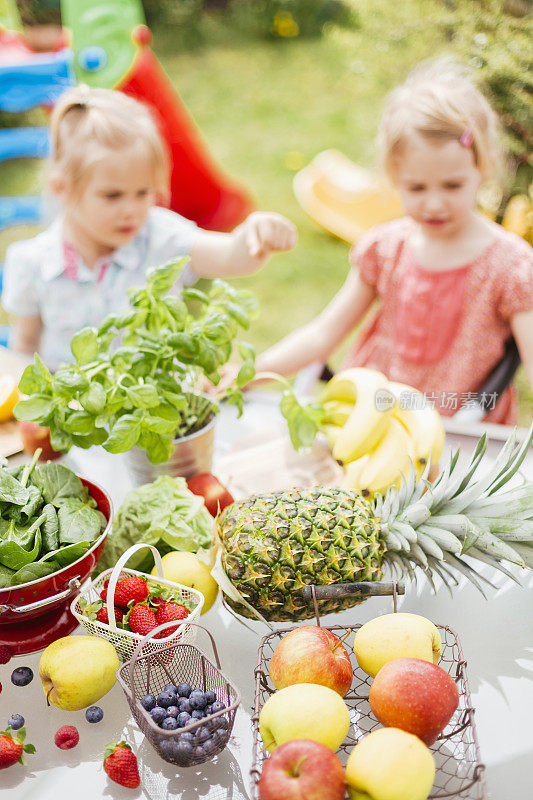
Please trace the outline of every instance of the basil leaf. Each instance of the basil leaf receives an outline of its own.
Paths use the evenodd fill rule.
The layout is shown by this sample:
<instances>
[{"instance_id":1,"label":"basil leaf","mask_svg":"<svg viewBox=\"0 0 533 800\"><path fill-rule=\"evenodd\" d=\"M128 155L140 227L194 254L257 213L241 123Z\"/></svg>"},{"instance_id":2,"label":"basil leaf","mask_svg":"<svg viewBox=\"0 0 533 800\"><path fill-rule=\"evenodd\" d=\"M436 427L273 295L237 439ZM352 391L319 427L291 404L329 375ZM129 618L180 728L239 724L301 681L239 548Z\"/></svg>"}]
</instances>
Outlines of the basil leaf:
<instances>
[{"instance_id":1,"label":"basil leaf","mask_svg":"<svg viewBox=\"0 0 533 800\"><path fill-rule=\"evenodd\" d=\"M253 361L245 361L241 366L236 379L237 387L242 388L247 384L254 378L256 373L255 367Z\"/></svg>"},{"instance_id":2,"label":"basil leaf","mask_svg":"<svg viewBox=\"0 0 533 800\"><path fill-rule=\"evenodd\" d=\"M73 367L64 367L57 370L54 374L52 381L52 387L55 392L61 396L70 397L73 392L77 392L85 390L88 386L88 382L86 378L75 370Z\"/></svg>"},{"instance_id":3,"label":"basil leaf","mask_svg":"<svg viewBox=\"0 0 533 800\"><path fill-rule=\"evenodd\" d=\"M83 364L92 361L96 358L98 351L98 345L96 329L89 327L85 327L75 334L71 341L71 350L78 364Z\"/></svg>"},{"instance_id":4,"label":"basil leaf","mask_svg":"<svg viewBox=\"0 0 533 800\"><path fill-rule=\"evenodd\" d=\"M156 390L154 386L150 384L145 384L131 387L126 387L125 390L128 398L135 407L147 409L159 405L159 398Z\"/></svg>"},{"instance_id":5,"label":"basil leaf","mask_svg":"<svg viewBox=\"0 0 533 800\"><path fill-rule=\"evenodd\" d=\"M20 391L24 394L32 394L37 393L46 387L46 383L39 374L34 364L29 364L24 371L18 385Z\"/></svg>"},{"instance_id":6,"label":"basil leaf","mask_svg":"<svg viewBox=\"0 0 533 800\"><path fill-rule=\"evenodd\" d=\"M140 434L141 426L141 421L138 417L128 414L119 418L113 427L109 436L103 445L108 452L115 453L119 453L128 451L136 444Z\"/></svg>"},{"instance_id":7,"label":"basil leaf","mask_svg":"<svg viewBox=\"0 0 533 800\"><path fill-rule=\"evenodd\" d=\"M66 419L64 423L64 429L70 433L83 435L88 434L93 432L95 426L94 423L94 416L85 411L73 411Z\"/></svg>"},{"instance_id":8,"label":"basil leaf","mask_svg":"<svg viewBox=\"0 0 533 800\"><path fill-rule=\"evenodd\" d=\"M25 421L36 421L42 423L46 423L53 410L53 401L47 396L37 394L26 400L20 400L16 405L14 409L14 414L17 419Z\"/></svg>"}]
</instances>

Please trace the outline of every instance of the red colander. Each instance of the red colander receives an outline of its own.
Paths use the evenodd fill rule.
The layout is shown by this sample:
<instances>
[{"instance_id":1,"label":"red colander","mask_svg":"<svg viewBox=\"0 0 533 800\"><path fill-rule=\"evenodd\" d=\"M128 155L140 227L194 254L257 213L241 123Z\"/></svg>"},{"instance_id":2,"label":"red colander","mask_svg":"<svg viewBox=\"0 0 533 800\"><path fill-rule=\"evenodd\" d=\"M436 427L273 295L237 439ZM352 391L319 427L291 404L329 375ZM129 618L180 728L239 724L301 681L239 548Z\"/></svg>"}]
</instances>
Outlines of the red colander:
<instances>
[{"instance_id":1,"label":"red colander","mask_svg":"<svg viewBox=\"0 0 533 800\"><path fill-rule=\"evenodd\" d=\"M102 512L107 520L107 525L101 535L86 553L75 562L52 574L39 579L12 587L0 589L0 644L9 645L15 654L32 653L45 647L53 641L72 632L78 623L70 611L70 602L93 571L102 554L112 518L112 500L100 486L80 477L83 484L87 487L89 494L96 502L98 510Z\"/></svg>"}]
</instances>

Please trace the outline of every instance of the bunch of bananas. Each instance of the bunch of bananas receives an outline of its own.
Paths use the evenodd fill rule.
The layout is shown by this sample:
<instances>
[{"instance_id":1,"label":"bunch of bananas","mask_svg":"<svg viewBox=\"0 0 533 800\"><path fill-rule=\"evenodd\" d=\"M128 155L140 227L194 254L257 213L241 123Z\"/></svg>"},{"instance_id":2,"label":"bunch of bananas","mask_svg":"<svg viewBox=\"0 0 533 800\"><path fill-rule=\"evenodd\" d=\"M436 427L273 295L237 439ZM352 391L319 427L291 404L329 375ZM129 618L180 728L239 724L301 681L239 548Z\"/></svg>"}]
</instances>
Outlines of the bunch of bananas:
<instances>
[{"instance_id":1,"label":"bunch of bananas","mask_svg":"<svg viewBox=\"0 0 533 800\"><path fill-rule=\"evenodd\" d=\"M419 477L430 458L433 465L438 462L444 445L445 433L439 413L426 402L424 395L407 385L390 381L380 372L365 368L351 368L336 374L327 384L322 397L325 414L322 430L329 442L334 458L342 464L344 469L343 487L355 489L364 496L372 496L377 493L383 494L391 484L400 485L401 475L407 476L412 462Z\"/></svg>"}]
</instances>

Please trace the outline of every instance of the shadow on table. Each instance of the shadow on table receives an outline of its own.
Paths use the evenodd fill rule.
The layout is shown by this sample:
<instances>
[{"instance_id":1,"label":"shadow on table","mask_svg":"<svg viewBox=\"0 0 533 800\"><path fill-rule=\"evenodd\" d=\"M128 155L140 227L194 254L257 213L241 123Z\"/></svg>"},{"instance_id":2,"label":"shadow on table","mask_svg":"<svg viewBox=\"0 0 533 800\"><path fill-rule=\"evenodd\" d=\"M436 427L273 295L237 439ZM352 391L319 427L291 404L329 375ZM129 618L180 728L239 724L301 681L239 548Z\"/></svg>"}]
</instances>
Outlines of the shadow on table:
<instances>
[{"instance_id":1,"label":"shadow on table","mask_svg":"<svg viewBox=\"0 0 533 800\"><path fill-rule=\"evenodd\" d=\"M157 760L161 770L155 771L150 764L153 759L151 746L145 741L139 749L139 771L144 794L150 800L166 800L166 798L180 798L180 800L199 800L203 798L211 800L248 800L249 796L244 783L240 767L231 751L227 748L212 760L195 767L181 769L163 760Z\"/></svg>"},{"instance_id":2,"label":"shadow on table","mask_svg":"<svg viewBox=\"0 0 533 800\"><path fill-rule=\"evenodd\" d=\"M517 800L531 800L532 792L531 764L533 757L533 750L496 765L491 765L487 772L487 782L491 798L495 800Z\"/></svg>"}]
</instances>

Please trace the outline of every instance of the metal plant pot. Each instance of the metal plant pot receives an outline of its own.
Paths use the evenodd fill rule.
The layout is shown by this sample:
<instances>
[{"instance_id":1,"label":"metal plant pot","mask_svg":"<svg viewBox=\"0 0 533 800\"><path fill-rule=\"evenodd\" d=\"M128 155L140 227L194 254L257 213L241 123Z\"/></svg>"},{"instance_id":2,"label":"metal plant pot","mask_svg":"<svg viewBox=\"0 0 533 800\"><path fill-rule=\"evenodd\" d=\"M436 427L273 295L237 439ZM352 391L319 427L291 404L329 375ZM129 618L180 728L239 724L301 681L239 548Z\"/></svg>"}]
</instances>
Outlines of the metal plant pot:
<instances>
[{"instance_id":1,"label":"metal plant pot","mask_svg":"<svg viewBox=\"0 0 533 800\"><path fill-rule=\"evenodd\" d=\"M191 434L175 439L173 452L169 460L160 464L151 464L144 450L134 447L127 454L128 468L135 485L139 486L153 481L162 475L180 476L187 479L199 473L211 472L212 468L214 443L214 430L216 417L212 416L205 426Z\"/></svg>"}]
</instances>

